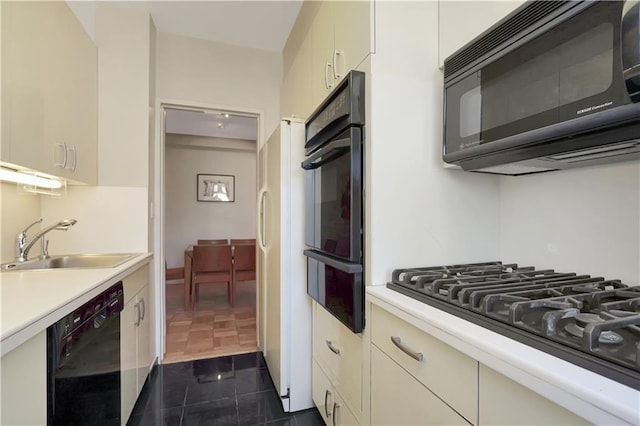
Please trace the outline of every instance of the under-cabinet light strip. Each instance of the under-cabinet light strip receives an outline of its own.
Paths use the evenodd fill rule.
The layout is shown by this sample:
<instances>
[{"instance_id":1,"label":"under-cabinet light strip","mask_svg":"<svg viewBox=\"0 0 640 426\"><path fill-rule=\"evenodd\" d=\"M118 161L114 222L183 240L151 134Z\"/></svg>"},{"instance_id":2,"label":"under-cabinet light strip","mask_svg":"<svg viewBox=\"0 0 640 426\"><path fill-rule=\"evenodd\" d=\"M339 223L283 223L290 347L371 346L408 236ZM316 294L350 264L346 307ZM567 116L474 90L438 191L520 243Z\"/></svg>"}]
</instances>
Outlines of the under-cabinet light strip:
<instances>
[{"instance_id":1,"label":"under-cabinet light strip","mask_svg":"<svg viewBox=\"0 0 640 426\"><path fill-rule=\"evenodd\" d=\"M63 186L62 182L58 180L24 172L5 169L0 167L0 180L21 184L34 186L51 189L57 189Z\"/></svg>"}]
</instances>

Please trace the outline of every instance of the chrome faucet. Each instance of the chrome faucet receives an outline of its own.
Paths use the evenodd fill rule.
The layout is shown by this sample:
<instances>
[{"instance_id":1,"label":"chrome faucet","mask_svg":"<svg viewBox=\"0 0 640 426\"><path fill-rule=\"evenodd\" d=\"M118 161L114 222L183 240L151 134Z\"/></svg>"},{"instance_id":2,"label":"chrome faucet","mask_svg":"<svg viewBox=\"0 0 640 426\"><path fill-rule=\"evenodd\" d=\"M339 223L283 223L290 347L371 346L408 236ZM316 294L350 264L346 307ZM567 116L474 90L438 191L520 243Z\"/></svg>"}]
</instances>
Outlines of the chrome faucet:
<instances>
[{"instance_id":1,"label":"chrome faucet","mask_svg":"<svg viewBox=\"0 0 640 426\"><path fill-rule=\"evenodd\" d=\"M27 261L29 252L38 239L41 241L41 258L48 258L48 241L45 241L44 235L53 230L58 230L67 231L68 228L76 224L78 220L72 219L67 219L59 222L42 230L32 238L30 242L27 243L27 237L26 232L35 225L42 222L44 220L41 218L28 226L16 237L16 261L21 262Z\"/></svg>"}]
</instances>

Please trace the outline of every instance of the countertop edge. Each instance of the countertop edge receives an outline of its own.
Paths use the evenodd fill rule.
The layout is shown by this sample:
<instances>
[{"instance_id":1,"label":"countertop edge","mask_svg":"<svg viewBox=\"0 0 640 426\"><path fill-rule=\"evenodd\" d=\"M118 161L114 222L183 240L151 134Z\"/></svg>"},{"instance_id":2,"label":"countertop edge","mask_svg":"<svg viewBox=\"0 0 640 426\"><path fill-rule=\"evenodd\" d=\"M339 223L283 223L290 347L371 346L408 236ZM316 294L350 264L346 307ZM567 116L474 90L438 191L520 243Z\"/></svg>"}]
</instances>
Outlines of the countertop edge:
<instances>
[{"instance_id":1,"label":"countertop edge","mask_svg":"<svg viewBox=\"0 0 640 426\"><path fill-rule=\"evenodd\" d=\"M140 253L135 257L119 266L114 268L101 268L100 272L105 272L100 278L88 284L84 290L66 299L51 304L51 309L36 316L8 330L4 330L0 340L0 356L3 356L38 334L57 321L114 284L146 264L150 263L153 256L152 253ZM30 272L9 272L13 273L21 273L25 274ZM52 274L59 271L51 271Z\"/></svg>"},{"instance_id":2,"label":"countertop edge","mask_svg":"<svg viewBox=\"0 0 640 426\"><path fill-rule=\"evenodd\" d=\"M467 321L389 289L382 285L367 287L366 292L368 301L386 310L522 385L596 424L625 424L640 425L640 391L631 388L558 358Z\"/></svg>"}]
</instances>

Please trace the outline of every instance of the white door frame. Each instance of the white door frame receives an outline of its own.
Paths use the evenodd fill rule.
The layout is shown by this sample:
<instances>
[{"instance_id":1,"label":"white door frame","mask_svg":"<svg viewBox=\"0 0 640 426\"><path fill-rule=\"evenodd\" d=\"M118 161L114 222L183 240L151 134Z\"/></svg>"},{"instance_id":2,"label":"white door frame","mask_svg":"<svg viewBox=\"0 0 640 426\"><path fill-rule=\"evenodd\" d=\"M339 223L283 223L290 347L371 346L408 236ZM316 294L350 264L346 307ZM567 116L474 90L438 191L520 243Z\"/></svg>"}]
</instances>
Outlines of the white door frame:
<instances>
[{"instance_id":1,"label":"white door frame","mask_svg":"<svg viewBox=\"0 0 640 426\"><path fill-rule=\"evenodd\" d=\"M161 364L164 357L166 345L165 276L164 272L165 244L165 199L164 195L165 187L165 125L166 109L173 109L197 111L223 111L236 114L256 117L258 121L258 127L256 149L256 158L260 147L265 143L265 110L218 104L211 104L193 101L157 98L155 110L154 165L154 190L151 214L155 217L153 233L154 237L153 253L155 254L153 262L154 275L159 278L155 283L160 287L156 289L155 306L156 317L155 332L155 351ZM256 177L256 187L260 175L258 170ZM256 167L260 168L257 159ZM258 325L256 320L256 334ZM256 296L256 304L259 299Z\"/></svg>"}]
</instances>

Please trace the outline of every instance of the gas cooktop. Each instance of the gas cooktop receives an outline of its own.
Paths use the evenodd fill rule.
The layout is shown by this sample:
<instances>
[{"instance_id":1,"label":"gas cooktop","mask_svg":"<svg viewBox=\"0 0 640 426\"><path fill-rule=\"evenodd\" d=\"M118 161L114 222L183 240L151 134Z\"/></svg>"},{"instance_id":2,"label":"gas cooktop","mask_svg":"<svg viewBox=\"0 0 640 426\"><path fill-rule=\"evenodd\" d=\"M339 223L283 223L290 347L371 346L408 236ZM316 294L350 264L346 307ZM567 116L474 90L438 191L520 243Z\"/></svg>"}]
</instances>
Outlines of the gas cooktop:
<instances>
[{"instance_id":1,"label":"gas cooktop","mask_svg":"<svg viewBox=\"0 0 640 426\"><path fill-rule=\"evenodd\" d=\"M640 287L627 286L618 280L609 280L571 273L563 273L548 269L543 270L498 262L401 269L394 270L389 288L531 346L636 389L640 390Z\"/></svg>"}]
</instances>

